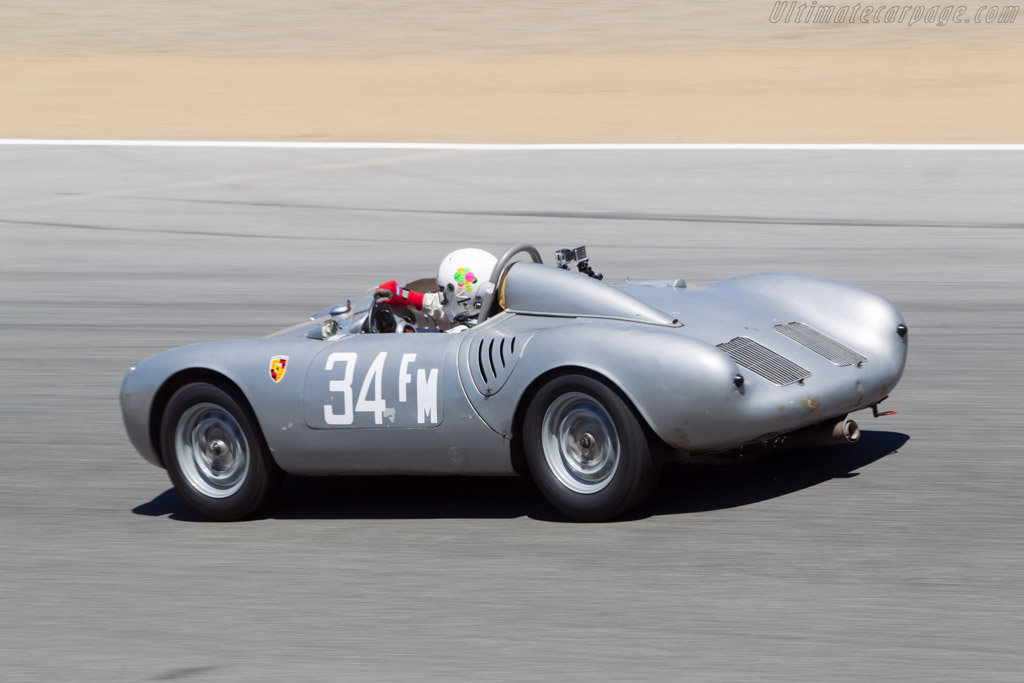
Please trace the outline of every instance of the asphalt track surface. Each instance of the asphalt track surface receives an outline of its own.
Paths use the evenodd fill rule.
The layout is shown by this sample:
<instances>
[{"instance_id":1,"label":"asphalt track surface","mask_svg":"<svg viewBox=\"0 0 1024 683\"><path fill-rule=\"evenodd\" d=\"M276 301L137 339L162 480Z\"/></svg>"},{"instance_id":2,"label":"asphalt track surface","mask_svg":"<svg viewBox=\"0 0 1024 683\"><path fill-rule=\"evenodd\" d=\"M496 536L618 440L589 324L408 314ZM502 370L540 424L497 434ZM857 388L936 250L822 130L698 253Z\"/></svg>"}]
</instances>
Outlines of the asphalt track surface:
<instances>
[{"instance_id":1,"label":"asphalt track surface","mask_svg":"<svg viewBox=\"0 0 1024 683\"><path fill-rule=\"evenodd\" d=\"M1020 468L1024 227L1024 155L1018 152L523 152L246 150L22 147L0 149L0 542L0 678L6 681L669 680L720 681L1019 681L1021 669L1024 469ZM882 292L901 308L910 327L911 353L903 381L885 407L899 414L875 420L859 412L865 435L859 444L729 465L671 467L651 503L623 521L593 525L570 524L553 513L527 479L292 479L266 519L234 524L205 523L188 510L163 474L133 453L121 426L117 397L121 375L138 359L182 343L267 334L380 281L428 276L447 250L472 243L498 251L517 241L535 242L546 255L558 247L588 244L595 269L611 276L680 276L702 282L755 271L794 271L845 280Z\"/></svg>"}]
</instances>

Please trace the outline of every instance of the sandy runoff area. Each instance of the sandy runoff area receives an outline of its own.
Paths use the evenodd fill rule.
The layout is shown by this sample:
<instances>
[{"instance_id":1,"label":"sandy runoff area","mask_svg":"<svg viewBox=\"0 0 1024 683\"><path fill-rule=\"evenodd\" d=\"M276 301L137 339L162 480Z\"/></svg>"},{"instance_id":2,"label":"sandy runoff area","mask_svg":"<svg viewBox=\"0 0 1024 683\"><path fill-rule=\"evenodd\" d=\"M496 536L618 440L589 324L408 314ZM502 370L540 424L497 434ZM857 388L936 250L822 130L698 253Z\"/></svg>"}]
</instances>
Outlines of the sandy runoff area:
<instances>
[{"instance_id":1,"label":"sandy runoff area","mask_svg":"<svg viewBox=\"0 0 1024 683\"><path fill-rule=\"evenodd\" d=\"M621 3L612 0L486 3L457 0L333 3L326 0L166 2L97 0L86 8L73 0L0 1L0 138L121 138L523 142L1024 142L1024 14L1011 22L955 24L956 4L940 27L943 6L927 24L928 4L911 26L916 6L909 5L902 23L851 20L833 21L845 4L804 3L813 11L835 6L827 22L798 23L799 3L694 0ZM978 16L978 5L963 5L962 17Z\"/></svg>"}]
</instances>

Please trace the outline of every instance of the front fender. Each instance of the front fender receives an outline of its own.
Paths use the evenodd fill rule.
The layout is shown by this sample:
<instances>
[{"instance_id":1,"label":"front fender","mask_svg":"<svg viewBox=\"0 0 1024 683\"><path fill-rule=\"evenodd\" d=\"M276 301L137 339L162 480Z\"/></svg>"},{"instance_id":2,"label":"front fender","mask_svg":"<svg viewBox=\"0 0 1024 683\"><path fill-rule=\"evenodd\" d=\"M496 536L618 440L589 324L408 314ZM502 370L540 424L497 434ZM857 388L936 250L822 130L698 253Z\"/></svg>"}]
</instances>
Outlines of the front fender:
<instances>
[{"instance_id":1,"label":"front fender","mask_svg":"<svg viewBox=\"0 0 1024 683\"><path fill-rule=\"evenodd\" d=\"M120 397L123 420L131 443L143 458L156 466L163 467L154 437L161 418L161 405L179 385L204 376L221 376L237 386L252 408L264 434L274 436L274 429L301 423L300 406L305 369L319 345L313 340L284 338L239 340L204 343L172 349L150 357L133 365L122 382ZM269 375L269 361L275 355L289 355L289 369L280 381L274 382ZM273 438L268 438L268 444L274 453Z\"/></svg>"}]
</instances>

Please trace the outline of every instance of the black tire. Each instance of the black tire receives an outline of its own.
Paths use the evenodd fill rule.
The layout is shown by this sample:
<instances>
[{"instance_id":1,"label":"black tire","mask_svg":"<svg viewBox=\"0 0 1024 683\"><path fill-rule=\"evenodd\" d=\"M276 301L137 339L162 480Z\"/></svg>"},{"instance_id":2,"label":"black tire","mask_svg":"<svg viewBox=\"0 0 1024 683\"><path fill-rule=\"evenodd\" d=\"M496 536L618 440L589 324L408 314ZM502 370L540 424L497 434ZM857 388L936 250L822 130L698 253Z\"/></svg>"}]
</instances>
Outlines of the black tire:
<instances>
[{"instance_id":1,"label":"black tire","mask_svg":"<svg viewBox=\"0 0 1024 683\"><path fill-rule=\"evenodd\" d=\"M601 381L586 375L569 374L556 377L541 387L533 397L525 414L522 432L526 458L531 474L544 496L563 514L578 521L604 521L621 515L644 500L653 489L660 471L660 461L653 457L645 430L629 404L613 389Z\"/></svg>"},{"instance_id":2,"label":"black tire","mask_svg":"<svg viewBox=\"0 0 1024 683\"><path fill-rule=\"evenodd\" d=\"M284 474L272 459L252 413L245 402L227 388L211 383L199 382L183 386L172 396L162 417L160 435L161 451L164 465L175 488L190 506L204 516L217 521L232 521L247 518L262 510L275 497Z\"/></svg>"}]
</instances>

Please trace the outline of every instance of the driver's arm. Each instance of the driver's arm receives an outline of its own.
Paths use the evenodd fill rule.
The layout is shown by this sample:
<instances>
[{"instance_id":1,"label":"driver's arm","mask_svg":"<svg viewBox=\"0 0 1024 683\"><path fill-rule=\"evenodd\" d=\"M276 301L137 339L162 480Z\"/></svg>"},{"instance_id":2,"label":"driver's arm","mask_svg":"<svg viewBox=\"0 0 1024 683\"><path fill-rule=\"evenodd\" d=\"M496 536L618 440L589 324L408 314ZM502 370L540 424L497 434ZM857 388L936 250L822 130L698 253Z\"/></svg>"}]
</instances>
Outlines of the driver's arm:
<instances>
[{"instance_id":1,"label":"driver's arm","mask_svg":"<svg viewBox=\"0 0 1024 683\"><path fill-rule=\"evenodd\" d=\"M439 294L435 293L422 294L398 286L396 281L392 280L379 285L375 294L377 303L384 303L394 306L407 306L423 311L436 320L444 319L444 315Z\"/></svg>"}]
</instances>

